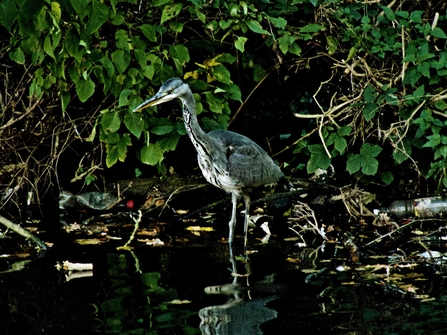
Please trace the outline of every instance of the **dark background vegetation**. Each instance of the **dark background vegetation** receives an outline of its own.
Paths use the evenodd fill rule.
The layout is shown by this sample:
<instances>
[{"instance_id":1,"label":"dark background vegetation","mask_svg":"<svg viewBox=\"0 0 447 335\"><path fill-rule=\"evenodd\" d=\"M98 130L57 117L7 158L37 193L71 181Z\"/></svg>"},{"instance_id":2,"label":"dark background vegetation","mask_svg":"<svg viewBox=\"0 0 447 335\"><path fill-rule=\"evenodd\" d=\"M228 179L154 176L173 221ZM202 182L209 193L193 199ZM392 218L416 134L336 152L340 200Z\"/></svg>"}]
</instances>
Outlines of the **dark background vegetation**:
<instances>
[{"instance_id":1,"label":"dark background vegetation","mask_svg":"<svg viewBox=\"0 0 447 335\"><path fill-rule=\"evenodd\" d=\"M401 196L441 192L447 185L447 122L446 118L447 32L446 6L444 1L343 1L339 0L253 1L176 1L170 0L136 1L63 0L56 2L41 0L1 0L0 5L0 102L1 112L0 135L0 202L2 210L20 209L26 203L40 204L56 200L60 190L102 189L106 180L168 174L171 165L177 173L191 174L196 166L196 154L185 134L178 102L137 113L130 111L156 91L162 82L175 75L190 83L198 104L199 118L204 129L226 128L245 134L261 145L291 176L307 176L319 169L333 169L332 183L338 186L353 184L389 195Z\"/></svg>"}]
</instances>

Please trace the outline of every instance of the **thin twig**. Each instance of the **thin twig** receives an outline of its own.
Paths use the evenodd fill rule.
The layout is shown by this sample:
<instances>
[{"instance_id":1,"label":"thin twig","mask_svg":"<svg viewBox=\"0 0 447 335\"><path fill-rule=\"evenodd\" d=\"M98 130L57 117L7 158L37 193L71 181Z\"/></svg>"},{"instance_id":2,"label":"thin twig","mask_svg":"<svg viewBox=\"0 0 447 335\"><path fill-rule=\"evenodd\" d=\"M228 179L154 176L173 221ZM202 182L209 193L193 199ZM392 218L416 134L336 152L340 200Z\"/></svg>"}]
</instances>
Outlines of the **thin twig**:
<instances>
[{"instance_id":1,"label":"thin twig","mask_svg":"<svg viewBox=\"0 0 447 335\"><path fill-rule=\"evenodd\" d=\"M242 103L229 122L228 125L232 125L231 124L236 118L239 113L243 107L245 105L252 95L257 89L265 80L272 72L274 70L278 67L276 66L274 66L259 82L253 89L247 97Z\"/></svg>"}]
</instances>

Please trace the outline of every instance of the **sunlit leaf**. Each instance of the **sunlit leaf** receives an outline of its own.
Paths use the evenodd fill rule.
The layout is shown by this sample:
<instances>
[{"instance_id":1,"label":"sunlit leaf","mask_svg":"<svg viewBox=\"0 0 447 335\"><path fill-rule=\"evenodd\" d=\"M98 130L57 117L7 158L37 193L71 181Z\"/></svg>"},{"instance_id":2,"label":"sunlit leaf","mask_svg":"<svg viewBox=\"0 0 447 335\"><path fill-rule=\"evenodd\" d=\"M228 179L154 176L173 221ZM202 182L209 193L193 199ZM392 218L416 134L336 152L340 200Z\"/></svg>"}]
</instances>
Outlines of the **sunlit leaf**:
<instances>
[{"instance_id":1,"label":"sunlit leaf","mask_svg":"<svg viewBox=\"0 0 447 335\"><path fill-rule=\"evenodd\" d=\"M332 35L328 35L326 38L327 47L328 53L329 55L333 55L338 49L338 43L337 39L333 36Z\"/></svg>"},{"instance_id":2,"label":"sunlit leaf","mask_svg":"<svg viewBox=\"0 0 447 335\"><path fill-rule=\"evenodd\" d=\"M205 24L206 20L206 16L201 12L200 11L200 7L198 6L194 6L196 15L201 22Z\"/></svg>"},{"instance_id":3,"label":"sunlit leaf","mask_svg":"<svg viewBox=\"0 0 447 335\"><path fill-rule=\"evenodd\" d=\"M270 33L264 29L262 27L258 21L249 19L249 20L246 21L246 23L249 29L254 32L260 34L270 35Z\"/></svg>"},{"instance_id":4,"label":"sunlit leaf","mask_svg":"<svg viewBox=\"0 0 447 335\"><path fill-rule=\"evenodd\" d=\"M236 41L235 39L234 44L236 48L236 49L243 53L245 50L245 43L246 43L248 39L245 37L243 37L237 36Z\"/></svg>"},{"instance_id":5,"label":"sunlit leaf","mask_svg":"<svg viewBox=\"0 0 447 335\"><path fill-rule=\"evenodd\" d=\"M162 24L167 21L170 20L175 17L179 14L183 6L181 3L172 3L174 4L169 4L165 5L162 11L161 19L160 24Z\"/></svg>"},{"instance_id":6,"label":"sunlit leaf","mask_svg":"<svg viewBox=\"0 0 447 335\"><path fill-rule=\"evenodd\" d=\"M163 157L162 151L155 144L149 143L149 144L143 147L141 151L141 161L145 164L151 165L154 166L157 164L162 161Z\"/></svg>"}]
</instances>

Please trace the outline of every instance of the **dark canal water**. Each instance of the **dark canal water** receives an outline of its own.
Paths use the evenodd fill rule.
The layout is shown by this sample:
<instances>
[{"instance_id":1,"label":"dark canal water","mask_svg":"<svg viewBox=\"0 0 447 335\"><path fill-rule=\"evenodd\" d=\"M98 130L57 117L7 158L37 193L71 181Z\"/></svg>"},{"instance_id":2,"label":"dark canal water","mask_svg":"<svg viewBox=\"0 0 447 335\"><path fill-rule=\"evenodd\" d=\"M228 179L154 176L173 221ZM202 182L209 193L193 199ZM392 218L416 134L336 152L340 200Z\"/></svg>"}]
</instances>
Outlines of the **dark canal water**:
<instances>
[{"instance_id":1,"label":"dark canal water","mask_svg":"<svg viewBox=\"0 0 447 335\"><path fill-rule=\"evenodd\" d=\"M30 255L8 254L5 246L12 244L6 237L1 241L3 254L0 260L0 306L1 334L228 334L242 335L263 334L447 334L447 289L442 265L434 266L415 261L392 263L399 253L396 249L388 255L366 258L357 265L352 264L344 249L337 243L307 247L298 246L296 240L290 241L287 236L271 236L268 243L260 243L261 232L250 236L246 255L243 249L243 238L236 239L233 254L236 265L235 273L231 262L229 246L221 241L226 232L224 226L221 231L202 232L197 236L185 230L185 224L172 223L158 236L166 245L153 247L137 241L133 242L134 249L130 251L115 249L126 241L109 239L119 233L129 236L133 225L123 228L109 227L106 234L91 233L88 238L100 238L95 245L81 245L75 241L79 236L63 233L56 237L52 236L54 244L51 250ZM93 264L93 273L69 274L57 270L54 265L65 260ZM138 240L148 238L136 235Z\"/></svg>"}]
</instances>

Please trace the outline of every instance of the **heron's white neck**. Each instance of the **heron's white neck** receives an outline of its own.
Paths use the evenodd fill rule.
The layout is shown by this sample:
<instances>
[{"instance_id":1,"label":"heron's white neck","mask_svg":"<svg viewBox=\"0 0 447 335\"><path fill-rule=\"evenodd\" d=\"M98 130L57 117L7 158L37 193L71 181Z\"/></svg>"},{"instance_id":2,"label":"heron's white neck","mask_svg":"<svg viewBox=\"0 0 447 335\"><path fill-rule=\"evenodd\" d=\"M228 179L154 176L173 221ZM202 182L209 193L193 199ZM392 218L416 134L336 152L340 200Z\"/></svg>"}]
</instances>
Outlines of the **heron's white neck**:
<instances>
[{"instance_id":1,"label":"heron's white neck","mask_svg":"<svg viewBox=\"0 0 447 335\"><path fill-rule=\"evenodd\" d=\"M187 132L193 144L198 151L203 147L204 143L208 143L208 135L203 131L198 122L196 110L196 106L194 98L190 89L187 95L180 97L183 105L183 114L184 124Z\"/></svg>"}]
</instances>

